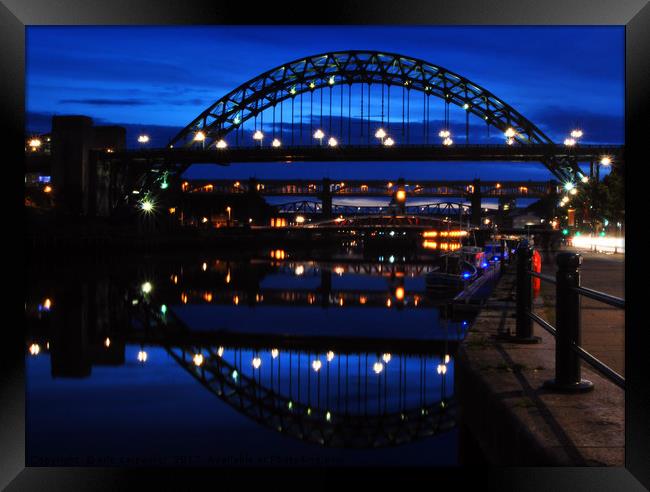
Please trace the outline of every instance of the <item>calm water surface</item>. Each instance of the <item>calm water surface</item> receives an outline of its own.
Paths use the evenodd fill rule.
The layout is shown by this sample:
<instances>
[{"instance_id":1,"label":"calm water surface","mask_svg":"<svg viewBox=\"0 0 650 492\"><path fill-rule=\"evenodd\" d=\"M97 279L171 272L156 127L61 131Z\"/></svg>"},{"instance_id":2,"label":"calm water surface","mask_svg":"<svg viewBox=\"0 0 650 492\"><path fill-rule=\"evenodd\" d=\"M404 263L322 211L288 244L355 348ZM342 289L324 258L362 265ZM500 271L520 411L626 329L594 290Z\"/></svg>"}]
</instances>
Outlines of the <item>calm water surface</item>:
<instances>
[{"instance_id":1,"label":"calm water surface","mask_svg":"<svg viewBox=\"0 0 650 492\"><path fill-rule=\"evenodd\" d=\"M424 276L433 266L433 259L386 253L370 257L350 248L329 252L301 252L276 249L251 252L228 251L96 261L39 262L32 265L30 286L26 293L27 459L28 465L231 465L398 464L448 466L458 464L457 408L454 399L454 361L457 341L463 339L469 320L450 313L445 303L450 293L433 294L426 289Z\"/></svg>"}]
</instances>

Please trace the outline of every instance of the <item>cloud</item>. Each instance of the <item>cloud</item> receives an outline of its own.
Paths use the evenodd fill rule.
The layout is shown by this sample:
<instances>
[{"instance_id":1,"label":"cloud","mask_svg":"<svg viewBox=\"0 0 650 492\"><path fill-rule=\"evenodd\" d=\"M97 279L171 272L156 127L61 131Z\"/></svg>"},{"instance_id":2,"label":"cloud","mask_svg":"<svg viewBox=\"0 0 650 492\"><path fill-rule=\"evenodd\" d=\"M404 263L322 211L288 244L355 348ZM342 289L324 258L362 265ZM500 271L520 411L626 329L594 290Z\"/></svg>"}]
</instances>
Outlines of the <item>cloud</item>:
<instances>
[{"instance_id":1,"label":"cloud","mask_svg":"<svg viewBox=\"0 0 650 492\"><path fill-rule=\"evenodd\" d=\"M152 102L140 99L115 99L93 98L86 99L65 99L59 100L59 104L76 104L96 106L140 106L152 104Z\"/></svg>"}]
</instances>

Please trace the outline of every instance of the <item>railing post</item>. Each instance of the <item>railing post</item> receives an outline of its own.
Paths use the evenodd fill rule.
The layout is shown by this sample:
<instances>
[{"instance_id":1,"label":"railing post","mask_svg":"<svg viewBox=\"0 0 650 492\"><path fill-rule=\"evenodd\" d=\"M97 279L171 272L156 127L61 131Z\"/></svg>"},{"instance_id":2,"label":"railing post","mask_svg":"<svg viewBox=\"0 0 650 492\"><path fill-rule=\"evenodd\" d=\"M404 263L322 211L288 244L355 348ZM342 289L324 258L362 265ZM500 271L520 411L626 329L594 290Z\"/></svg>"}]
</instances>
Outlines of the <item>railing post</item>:
<instances>
[{"instance_id":1,"label":"railing post","mask_svg":"<svg viewBox=\"0 0 650 492\"><path fill-rule=\"evenodd\" d=\"M515 335L504 334L497 337L501 340L516 343L534 344L540 342L541 338L533 335L533 327L532 320L528 314L532 309L532 300L533 296L532 283L532 279L528 272L532 269L532 259L533 251L531 247L527 244L520 244L517 249L516 280L516 331Z\"/></svg>"},{"instance_id":2,"label":"railing post","mask_svg":"<svg viewBox=\"0 0 650 492\"><path fill-rule=\"evenodd\" d=\"M556 295L556 344L555 367L555 379L545 382L544 387L558 391L569 392L584 392L593 389L593 383L581 378L581 368L579 355L570 348L574 344L579 346L581 341L581 328L580 295L575 289L580 286L580 272L579 268L582 262L582 258L580 254L569 252L562 252L557 254Z\"/></svg>"}]
</instances>

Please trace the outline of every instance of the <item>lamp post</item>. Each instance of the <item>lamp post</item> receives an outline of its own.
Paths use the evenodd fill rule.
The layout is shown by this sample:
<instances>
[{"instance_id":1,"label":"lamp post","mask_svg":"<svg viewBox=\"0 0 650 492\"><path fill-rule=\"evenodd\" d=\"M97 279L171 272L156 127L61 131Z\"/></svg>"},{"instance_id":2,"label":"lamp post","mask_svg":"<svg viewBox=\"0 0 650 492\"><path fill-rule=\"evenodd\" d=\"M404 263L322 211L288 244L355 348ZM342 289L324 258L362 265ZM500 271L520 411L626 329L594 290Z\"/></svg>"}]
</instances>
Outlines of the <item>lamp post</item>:
<instances>
[{"instance_id":1,"label":"lamp post","mask_svg":"<svg viewBox=\"0 0 650 492\"><path fill-rule=\"evenodd\" d=\"M383 128L380 128L376 131L375 136L376 138L380 139L382 146L384 143L384 139L387 135Z\"/></svg>"},{"instance_id":2,"label":"lamp post","mask_svg":"<svg viewBox=\"0 0 650 492\"><path fill-rule=\"evenodd\" d=\"M205 141L206 137L204 132L200 131L199 131L195 134L194 139L194 141L201 142L202 148L204 150Z\"/></svg>"},{"instance_id":3,"label":"lamp post","mask_svg":"<svg viewBox=\"0 0 650 492\"><path fill-rule=\"evenodd\" d=\"M146 146L147 142L148 144L150 140L150 138L148 135L144 134L140 135L139 135L137 140L142 146Z\"/></svg>"},{"instance_id":4,"label":"lamp post","mask_svg":"<svg viewBox=\"0 0 650 492\"><path fill-rule=\"evenodd\" d=\"M263 132L259 130L256 130L253 135L253 139L259 141L259 145L260 149L262 147L262 143L264 136Z\"/></svg>"},{"instance_id":5,"label":"lamp post","mask_svg":"<svg viewBox=\"0 0 650 492\"><path fill-rule=\"evenodd\" d=\"M322 139L323 139L325 135L323 131L321 129L317 129L314 134L313 137L319 140L319 146L322 146Z\"/></svg>"}]
</instances>

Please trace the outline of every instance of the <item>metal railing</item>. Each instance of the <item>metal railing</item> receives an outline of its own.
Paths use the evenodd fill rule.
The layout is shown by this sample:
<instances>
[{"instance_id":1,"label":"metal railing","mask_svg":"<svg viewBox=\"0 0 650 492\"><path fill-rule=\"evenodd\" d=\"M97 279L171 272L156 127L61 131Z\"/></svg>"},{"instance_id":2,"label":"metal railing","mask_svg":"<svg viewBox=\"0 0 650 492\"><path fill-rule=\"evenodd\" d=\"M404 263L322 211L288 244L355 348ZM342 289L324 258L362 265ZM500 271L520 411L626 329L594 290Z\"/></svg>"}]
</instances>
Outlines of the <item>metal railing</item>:
<instances>
[{"instance_id":1,"label":"metal railing","mask_svg":"<svg viewBox=\"0 0 650 492\"><path fill-rule=\"evenodd\" d=\"M533 250L527 245L520 245L517 251L516 302L516 335L503 337L515 343L538 343L541 339L533 335L533 322L538 324L556 338L555 363L555 379L546 382L544 386L549 389L568 392L581 392L593 389L593 383L581 378L581 360L588 364L603 376L621 388L625 390L625 378L588 352L581 345L581 295L616 308L625 309L625 300L620 298L580 286L580 266L583 260L580 254L568 252L559 252L556 259L558 268L555 278L532 271L532 260ZM554 284L556 288L556 323L555 327L532 311L533 290L532 285L533 277Z\"/></svg>"}]
</instances>

